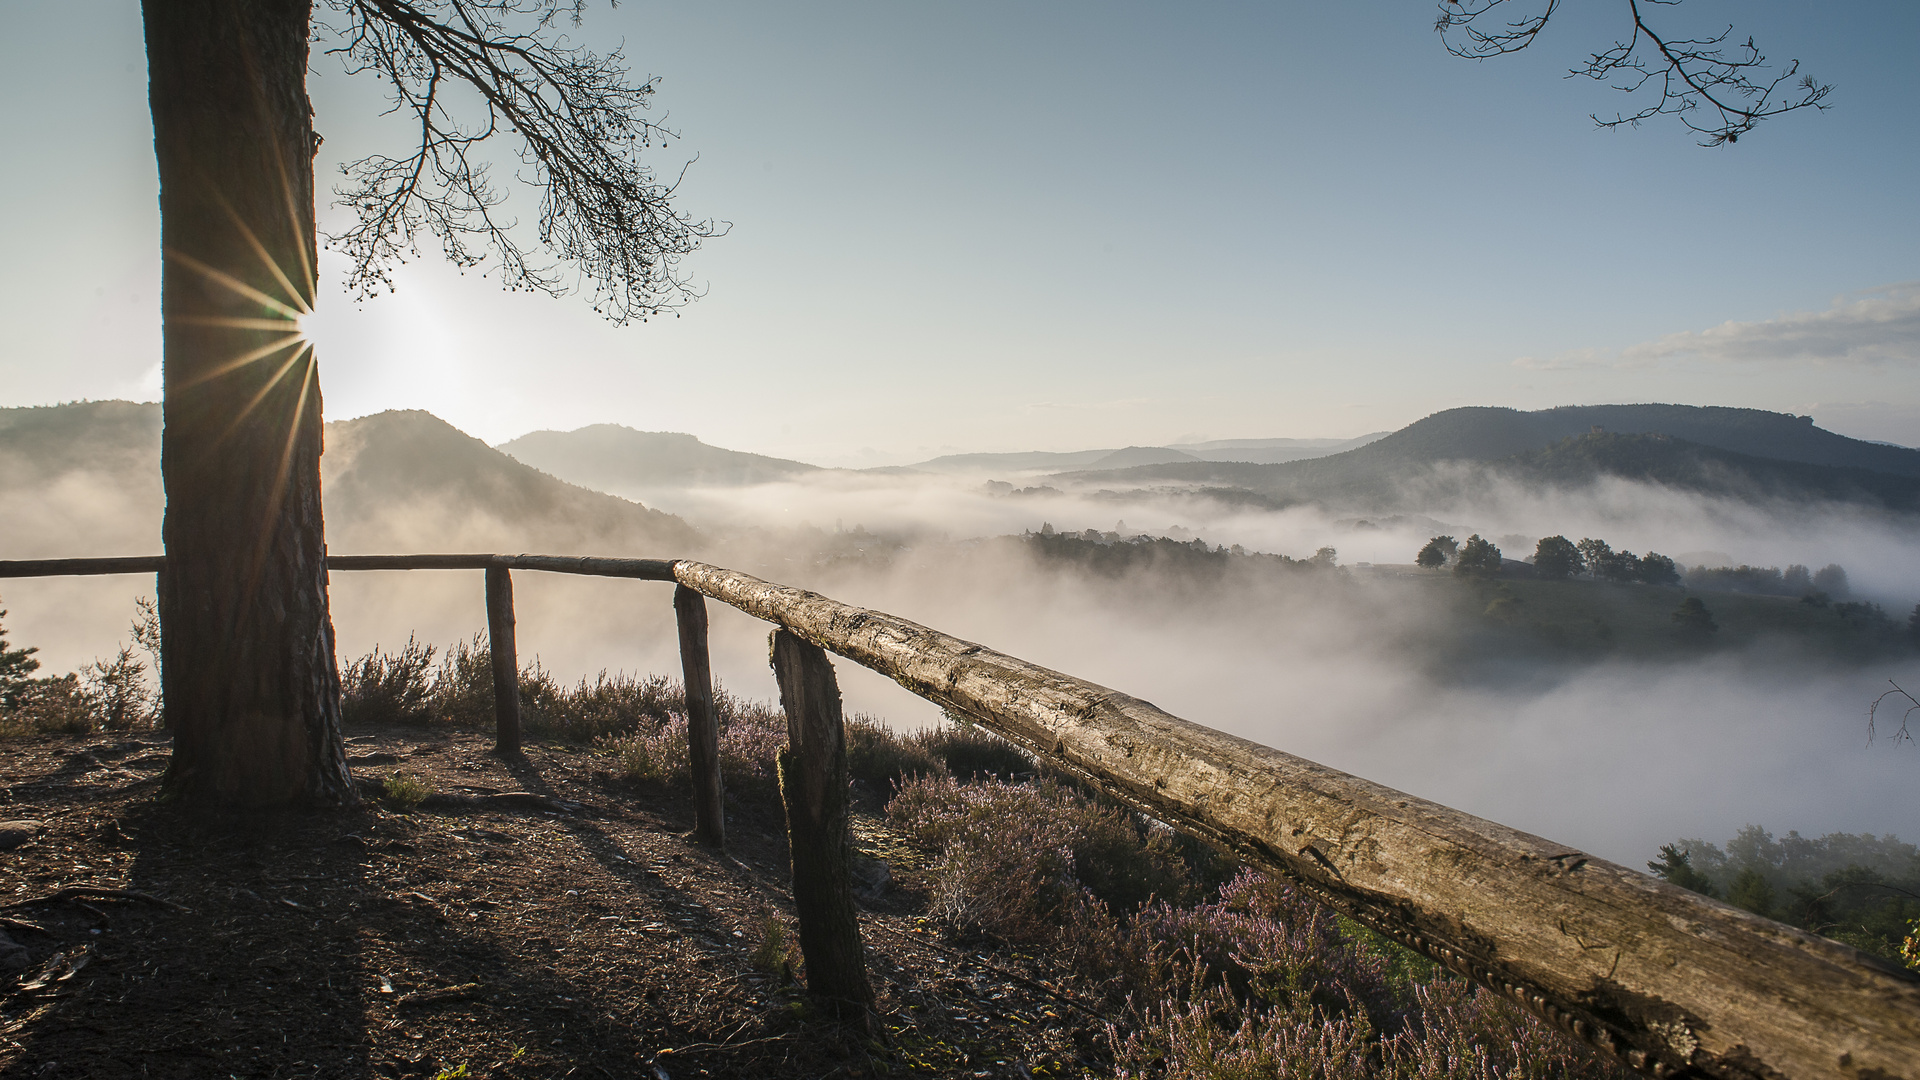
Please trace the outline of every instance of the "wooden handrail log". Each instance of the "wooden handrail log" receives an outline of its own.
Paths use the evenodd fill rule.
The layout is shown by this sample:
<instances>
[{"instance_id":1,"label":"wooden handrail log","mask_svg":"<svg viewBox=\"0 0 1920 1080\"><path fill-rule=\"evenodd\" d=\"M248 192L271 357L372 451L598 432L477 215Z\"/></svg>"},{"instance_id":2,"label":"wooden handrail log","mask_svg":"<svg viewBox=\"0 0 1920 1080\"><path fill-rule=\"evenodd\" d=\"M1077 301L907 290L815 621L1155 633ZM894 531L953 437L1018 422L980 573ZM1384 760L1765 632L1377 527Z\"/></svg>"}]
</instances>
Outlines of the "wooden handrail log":
<instances>
[{"instance_id":1,"label":"wooden handrail log","mask_svg":"<svg viewBox=\"0 0 1920 1080\"><path fill-rule=\"evenodd\" d=\"M103 575L129 573L157 573L165 567L165 556L123 557L25 560L0 560L0 579L51 576Z\"/></svg>"},{"instance_id":2,"label":"wooden handrail log","mask_svg":"<svg viewBox=\"0 0 1920 1080\"><path fill-rule=\"evenodd\" d=\"M464 554L358 555L326 555L326 565L329 570L371 571L378 570L456 570L463 569L484 570L500 557L490 553Z\"/></svg>"},{"instance_id":3,"label":"wooden handrail log","mask_svg":"<svg viewBox=\"0 0 1920 1080\"><path fill-rule=\"evenodd\" d=\"M379 570L483 570L494 566L582 575L672 581L672 560L474 553L451 554L327 555L326 562L330 570L370 571ZM48 576L101 575L128 573L155 573L165 568L165 555L152 556L29 560L0 560L0 579Z\"/></svg>"},{"instance_id":4,"label":"wooden handrail log","mask_svg":"<svg viewBox=\"0 0 1920 1080\"><path fill-rule=\"evenodd\" d=\"M670 582L674 580L673 572L674 560L657 559L611 558L547 556L545 555L495 555L498 564L511 568L595 576L618 577Z\"/></svg>"},{"instance_id":5,"label":"wooden handrail log","mask_svg":"<svg viewBox=\"0 0 1920 1080\"><path fill-rule=\"evenodd\" d=\"M684 586L775 624L954 710L1160 820L1208 838L1256 864L1279 871L1339 910L1512 999L1653 1076L1737 1077L1743 1080L1920 1080L1920 979L1851 948L1762 918L1585 853L1167 714L1151 704L898 618L707 564L680 560L673 575Z\"/></svg>"}]
</instances>

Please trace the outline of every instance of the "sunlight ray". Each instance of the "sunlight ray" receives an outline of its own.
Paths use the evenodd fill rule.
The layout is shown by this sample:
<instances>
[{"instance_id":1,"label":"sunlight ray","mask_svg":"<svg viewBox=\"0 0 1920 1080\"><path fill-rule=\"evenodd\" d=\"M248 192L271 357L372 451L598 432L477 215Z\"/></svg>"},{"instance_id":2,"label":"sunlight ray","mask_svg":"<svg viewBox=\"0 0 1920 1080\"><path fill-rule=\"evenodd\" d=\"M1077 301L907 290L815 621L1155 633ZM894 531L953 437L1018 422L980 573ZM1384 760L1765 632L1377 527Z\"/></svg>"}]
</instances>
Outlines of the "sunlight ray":
<instances>
[{"instance_id":1,"label":"sunlight ray","mask_svg":"<svg viewBox=\"0 0 1920 1080\"><path fill-rule=\"evenodd\" d=\"M310 294L303 294L292 282L253 231L224 197L219 197L220 203L262 264L286 291L302 314L311 313ZM301 253L304 262L304 248Z\"/></svg>"},{"instance_id":2,"label":"sunlight ray","mask_svg":"<svg viewBox=\"0 0 1920 1080\"><path fill-rule=\"evenodd\" d=\"M284 331L290 334L303 334L297 322L292 320L267 318L251 318L220 316L178 316L175 321L187 325L215 326L228 328L271 331Z\"/></svg>"},{"instance_id":3,"label":"sunlight ray","mask_svg":"<svg viewBox=\"0 0 1920 1080\"><path fill-rule=\"evenodd\" d=\"M310 310L317 302L317 282L315 274L314 253L307 248L306 241L313 225L301 213L286 166L284 155L276 154L276 164L281 176L281 190L287 211L291 237L298 248L299 263L306 289L295 294L304 298L304 302ZM307 201L310 211L314 202L310 196Z\"/></svg>"},{"instance_id":4,"label":"sunlight ray","mask_svg":"<svg viewBox=\"0 0 1920 1080\"><path fill-rule=\"evenodd\" d=\"M274 525L289 485L291 460L297 444L308 398L316 380L316 368L310 351L305 349L294 357L295 362L304 356L308 361L303 370L300 391L287 426L287 437L275 472L264 515L264 527L257 532L259 541L249 576L256 578L263 569L270 537L275 532ZM287 368L282 368L281 376L285 374Z\"/></svg>"},{"instance_id":5,"label":"sunlight ray","mask_svg":"<svg viewBox=\"0 0 1920 1080\"><path fill-rule=\"evenodd\" d=\"M229 360L210 370L203 372L180 384L181 389L196 386L235 371L294 344L301 344L305 347L311 347L302 333L294 332Z\"/></svg>"},{"instance_id":6,"label":"sunlight ray","mask_svg":"<svg viewBox=\"0 0 1920 1080\"><path fill-rule=\"evenodd\" d=\"M166 251L166 257L177 261L237 294L278 311L291 320L297 320L304 312L288 305L249 285L186 254L176 251Z\"/></svg>"},{"instance_id":7,"label":"sunlight ray","mask_svg":"<svg viewBox=\"0 0 1920 1080\"><path fill-rule=\"evenodd\" d=\"M300 348L268 379L246 404L236 414L232 421L215 442L224 442L226 438L230 437L299 361L310 354L311 344L303 341Z\"/></svg>"}]
</instances>

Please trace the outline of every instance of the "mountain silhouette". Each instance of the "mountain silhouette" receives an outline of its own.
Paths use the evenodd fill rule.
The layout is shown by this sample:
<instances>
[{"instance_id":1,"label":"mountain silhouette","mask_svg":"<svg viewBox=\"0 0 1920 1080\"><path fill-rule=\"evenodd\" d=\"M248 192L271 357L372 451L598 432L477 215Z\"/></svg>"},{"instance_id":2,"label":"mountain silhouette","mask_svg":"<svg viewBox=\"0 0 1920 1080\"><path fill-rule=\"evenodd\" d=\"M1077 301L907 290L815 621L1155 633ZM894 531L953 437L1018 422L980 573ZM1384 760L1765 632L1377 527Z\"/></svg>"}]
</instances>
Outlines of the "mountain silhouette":
<instances>
[{"instance_id":1,"label":"mountain silhouette","mask_svg":"<svg viewBox=\"0 0 1920 1080\"><path fill-rule=\"evenodd\" d=\"M569 482L616 493L659 487L738 486L770 482L818 471L818 467L801 462L713 447L686 433L644 432L615 424L597 424L565 432L546 430L533 432L495 447L516 459Z\"/></svg>"}]
</instances>

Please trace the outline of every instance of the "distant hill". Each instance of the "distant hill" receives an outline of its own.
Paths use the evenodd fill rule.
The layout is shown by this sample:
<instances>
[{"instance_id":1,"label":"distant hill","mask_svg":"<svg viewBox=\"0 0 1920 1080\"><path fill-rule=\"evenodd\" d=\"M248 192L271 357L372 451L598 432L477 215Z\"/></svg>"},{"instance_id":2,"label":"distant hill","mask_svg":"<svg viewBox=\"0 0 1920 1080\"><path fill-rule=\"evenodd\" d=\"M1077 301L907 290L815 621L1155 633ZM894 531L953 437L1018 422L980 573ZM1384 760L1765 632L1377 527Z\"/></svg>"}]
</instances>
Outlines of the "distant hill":
<instances>
[{"instance_id":1,"label":"distant hill","mask_svg":"<svg viewBox=\"0 0 1920 1080\"><path fill-rule=\"evenodd\" d=\"M1385 437L1392 433L1383 431L1348 439L1265 439L1219 440L1188 444L1174 444L1170 447L1202 460L1212 461L1274 464L1327 456L1356 448Z\"/></svg>"},{"instance_id":2,"label":"distant hill","mask_svg":"<svg viewBox=\"0 0 1920 1080\"><path fill-rule=\"evenodd\" d=\"M424 411L386 413L326 425L322 477L329 545L334 552L485 550L625 555L685 555L700 539L684 520L629 501L568 484L500 453ZM164 502L159 470L161 411L158 403L91 402L29 409L0 409L0 558L157 553Z\"/></svg>"},{"instance_id":3,"label":"distant hill","mask_svg":"<svg viewBox=\"0 0 1920 1080\"><path fill-rule=\"evenodd\" d=\"M159 404L101 400L40 407L0 409L0 558L39 558L79 555L138 555L158 552L163 499L159 468L161 413Z\"/></svg>"},{"instance_id":4,"label":"distant hill","mask_svg":"<svg viewBox=\"0 0 1920 1080\"><path fill-rule=\"evenodd\" d=\"M1371 455L1405 461L1469 460L1492 461L1544 448L1567 438L1593 433L1596 428L1606 433L1663 435L1708 447L1756 457L1920 477L1920 451L1853 439L1814 426L1810 417L1748 409L1650 404L1632 405L1569 406L1531 412L1489 407L1457 408L1432 415L1363 448Z\"/></svg>"},{"instance_id":5,"label":"distant hill","mask_svg":"<svg viewBox=\"0 0 1920 1080\"><path fill-rule=\"evenodd\" d=\"M1851 439L1813 426L1808 418L1755 410L1668 405L1564 407L1529 413L1505 408L1475 407L1446 410L1358 448L1323 457L1271 465L1216 462L1178 463L1067 473L1054 479L1073 486L1138 487L1170 484L1198 488L1239 488L1278 501L1308 501L1373 509L1403 506L1435 492L1435 483L1455 496L1497 472L1538 484L1581 485L1611 474L1705 493L1746 498L1837 499L1911 510L1920 475L1920 451ZM1435 472L1443 463L1460 463L1480 468Z\"/></svg>"},{"instance_id":6,"label":"distant hill","mask_svg":"<svg viewBox=\"0 0 1920 1080\"><path fill-rule=\"evenodd\" d=\"M1159 447L1132 446L1121 449L1102 449L1068 452L1043 452L974 453L942 456L911 466L914 470L934 472L1016 472L1115 469L1193 461L1275 463L1320 457L1352 449L1388 435L1385 431L1348 439L1229 439Z\"/></svg>"},{"instance_id":7,"label":"distant hill","mask_svg":"<svg viewBox=\"0 0 1920 1080\"><path fill-rule=\"evenodd\" d=\"M1103 458L1115 452L1112 448L1070 452L1046 452L1042 451L991 453L972 453L941 456L909 466L913 470L938 473L1003 471L1008 472L1079 469L1092 467Z\"/></svg>"},{"instance_id":8,"label":"distant hill","mask_svg":"<svg viewBox=\"0 0 1920 1080\"><path fill-rule=\"evenodd\" d=\"M1194 456L1171 448L1130 446L1107 454L1088 466L1094 469L1111 469L1147 465L1165 464L1202 460Z\"/></svg>"},{"instance_id":9,"label":"distant hill","mask_svg":"<svg viewBox=\"0 0 1920 1080\"><path fill-rule=\"evenodd\" d=\"M1660 484L1667 487L1749 500L1822 501L1874 504L1905 513L1920 510L1920 477L1856 468L1821 465L1741 454L1661 435L1633 435L1605 432L1570 438L1548 448L1514 456L1492 466L1499 473L1545 486L1578 487L1603 476Z\"/></svg>"},{"instance_id":10,"label":"distant hill","mask_svg":"<svg viewBox=\"0 0 1920 1080\"><path fill-rule=\"evenodd\" d=\"M330 542L334 551L422 550L454 544L472 550L519 550L623 556L678 556L697 543L697 533L682 519L615 496L565 482L509 456L424 411L391 411L327 425L327 450L323 458L323 487Z\"/></svg>"},{"instance_id":11,"label":"distant hill","mask_svg":"<svg viewBox=\"0 0 1920 1080\"><path fill-rule=\"evenodd\" d=\"M567 481L603 491L626 492L664 487L739 486L776 481L819 470L811 464L708 446L689 434L639 431L615 424L597 424L566 432L544 430L527 434L496 447L518 460Z\"/></svg>"}]
</instances>

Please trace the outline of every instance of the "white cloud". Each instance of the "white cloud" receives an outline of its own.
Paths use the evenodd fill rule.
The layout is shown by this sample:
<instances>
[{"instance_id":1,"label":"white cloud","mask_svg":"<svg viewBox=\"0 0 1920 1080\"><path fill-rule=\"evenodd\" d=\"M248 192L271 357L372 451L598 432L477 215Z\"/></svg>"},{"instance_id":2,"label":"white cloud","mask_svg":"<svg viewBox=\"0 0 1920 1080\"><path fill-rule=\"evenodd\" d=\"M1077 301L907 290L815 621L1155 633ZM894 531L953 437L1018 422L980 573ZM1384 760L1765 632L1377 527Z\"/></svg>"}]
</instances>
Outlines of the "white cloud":
<instances>
[{"instance_id":1,"label":"white cloud","mask_svg":"<svg viewBox=\"0 0 1920 1080\"><path fill-rule=\"evenodd\" d=\"M1513 366L1531 370L1568 370L1597 367L1644 367L1684 358L1720 363L1807 362L1818 364L1920 364L1920 281L1909 281L1838 297L1826 311L1794 313L1756 322L1729 321L1703 331L1681 331L1614 352L1595 349L1571 350L1548 358L1520 357Z\"/></svg>"}]
</instances>

